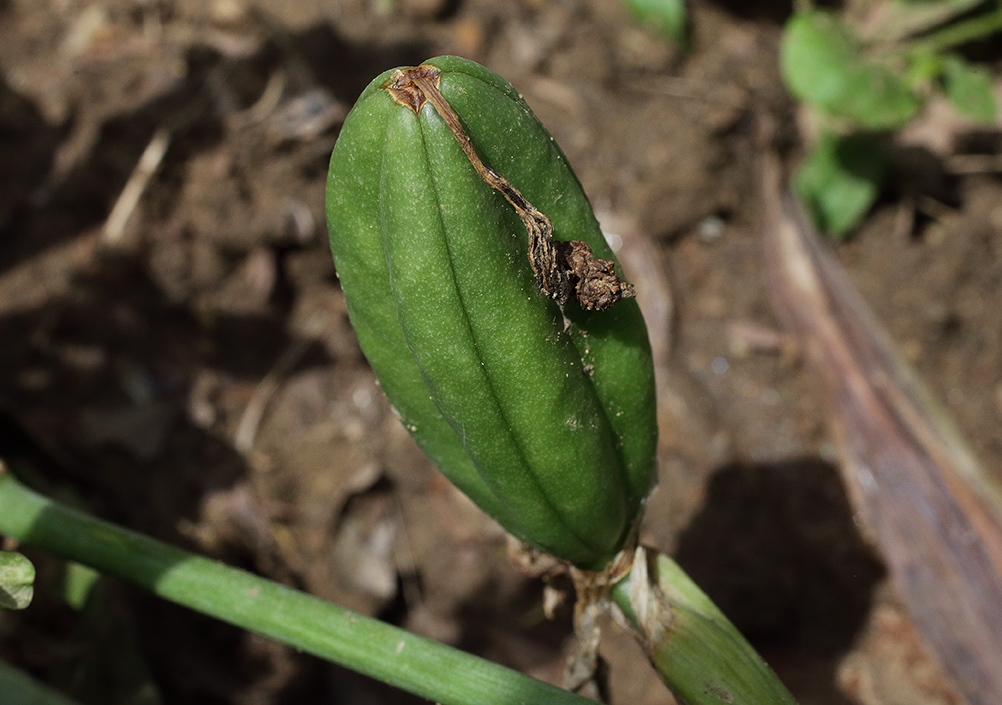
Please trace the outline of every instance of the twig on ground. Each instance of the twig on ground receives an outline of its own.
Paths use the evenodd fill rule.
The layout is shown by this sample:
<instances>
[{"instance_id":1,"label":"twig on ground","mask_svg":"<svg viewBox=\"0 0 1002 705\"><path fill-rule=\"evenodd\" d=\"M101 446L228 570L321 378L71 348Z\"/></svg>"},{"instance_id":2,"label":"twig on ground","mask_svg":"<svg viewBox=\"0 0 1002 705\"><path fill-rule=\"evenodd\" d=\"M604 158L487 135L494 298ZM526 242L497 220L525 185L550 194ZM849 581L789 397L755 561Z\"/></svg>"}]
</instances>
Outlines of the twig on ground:
<instances>
[{"instance_id":1,"label":"twig on ground","mask_svg":"<svg viewBox=\"0 0 1002 705\"><path fill-rule=\"evenodd\" d=\"M165 128L159 128L154 134L141 156L106 221L102 233L102 242L108 245L117 245L123 237L128 220L134 211L151 178L161 163L170 142L170 132Z\"/></svg>"},{"instance_id":2,"label":"twig on ground","mask_svg":"<svg viewBox=\"0 0 1002 705\"><path fill-rule=\"evenodd\" d=\"M252 450L260 423L268 404L278 389L281 382L303 357L312 341L312 337L297 337L286 349L269 372L261 379L241 417L234 438L234 446L238 452L246 455ZM319 326L313 321L306 326L311 331Z\"/></svg>"}]
</instances>

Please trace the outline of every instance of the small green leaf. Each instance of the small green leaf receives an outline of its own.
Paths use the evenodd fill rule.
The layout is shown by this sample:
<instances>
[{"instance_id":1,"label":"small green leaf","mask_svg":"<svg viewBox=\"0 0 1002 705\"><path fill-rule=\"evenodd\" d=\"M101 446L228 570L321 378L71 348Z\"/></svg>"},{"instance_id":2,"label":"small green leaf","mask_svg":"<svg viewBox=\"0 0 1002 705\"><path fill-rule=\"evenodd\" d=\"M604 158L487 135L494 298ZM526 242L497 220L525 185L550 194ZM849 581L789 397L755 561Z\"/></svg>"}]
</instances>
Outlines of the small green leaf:
<instances>
[{"instance_id":1,"label":"small green leaf","mask_svg":"<svg viewBox=\"0 0 1002 705\"><path fill-rule=\"evenodd\" d=\"M0 552L0 608L18 610L26 608L32 600L35 575L35 569L32 563L23 555L15 552Z\"/></svg>"},{"instance_id":2,"label":"small green leaf","mask_svg":"<svg viewBox=\"0 0 1002 705\"><path fill-rule=\"evenodd\" d=\"M820 11L807 11L794 14L786 26L781 47L781 68L786 85L796 97L832 115L849 119L868 129L893 129L906 123L919 109L920 101L903 77L884 64L867 58L862 45L849 26L833 13Z\"/></svg>"},{"instance_id":3,"label":"small green leaf","mask_svg":"<svg viewBox=\"0 0 1002 705\"><path fill-rule=\"evenodd\" d=\"M690 40L690 31L687 8L684 0L624 0L625 5L639 23L661 34L683 49L688 48Z\"/></svg>"},{"instance_id":4,"label":"small green leaf","mask_svg":"<svg viewBox=\"0 0 1002 705\"><path fill-rule=\"evenodd\" d=\"M998 110L990 73L985 68L971 64L959 56L951 54L943 57L941 77L944 93L958 112L969 119L983 123L995 123Z\"/></svg>"},{"instance_id":5,"label":"small green leaf","mask_svg":"<svg viewBox=\"0 0 1002 705\"><path fill-rule=\"evenodd\" d=\"M843 238L857 225L876 200L887 166L886 156L875 136L857 134L845 136L826 134L814 147L793 177L793 189L810 212L819 230Z\"/></svg>"}]
</instances>

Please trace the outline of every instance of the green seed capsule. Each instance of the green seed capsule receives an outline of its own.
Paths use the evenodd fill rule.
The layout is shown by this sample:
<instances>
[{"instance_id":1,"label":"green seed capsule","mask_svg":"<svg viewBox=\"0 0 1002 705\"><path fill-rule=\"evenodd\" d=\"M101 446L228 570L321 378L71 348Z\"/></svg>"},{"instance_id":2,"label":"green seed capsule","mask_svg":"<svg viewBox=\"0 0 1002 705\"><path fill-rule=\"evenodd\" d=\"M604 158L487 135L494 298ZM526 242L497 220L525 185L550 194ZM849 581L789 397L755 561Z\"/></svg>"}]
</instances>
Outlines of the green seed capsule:
<instances>
[{"instance_id":1,"label":"green seed capsule","mask_svg":"<svg viewBox=\"0 0 1002 705\"><path fill-rule=\"evenodd\" d=\"M622 547L653 481L656 434L652 364L645 326L635 301L627 298L633 290L614 275L613 260L582 189L559 148L509 83L478 64L455 57L438 57L417 68L385 72L367 87L346 120L332 156L327 189L327 214L335 263L360 344L406 427L443 473L517 538L586 569L602 569Z\"/></svg>"}]
</instances>

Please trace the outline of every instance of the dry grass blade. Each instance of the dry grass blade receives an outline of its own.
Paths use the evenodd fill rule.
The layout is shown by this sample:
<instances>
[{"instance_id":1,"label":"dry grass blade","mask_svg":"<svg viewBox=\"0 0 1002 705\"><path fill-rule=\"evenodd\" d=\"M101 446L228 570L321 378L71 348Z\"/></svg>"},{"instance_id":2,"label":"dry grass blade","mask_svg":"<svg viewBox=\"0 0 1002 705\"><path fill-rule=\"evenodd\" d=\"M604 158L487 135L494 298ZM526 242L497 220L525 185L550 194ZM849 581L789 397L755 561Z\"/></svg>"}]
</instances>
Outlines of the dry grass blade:
<instances>
[{"instance_id":1,"label":"dry grass blade","mask_svg":"<svg viewBox=\"0 0 1002 705\"><path fill-rule=\"evenodd\" d=\"M770 162L765 177L768 219L764 239L775 306L800 340L830 402L831 425L840 446L843 475L854 504L883 555L898 590L922 636L970 705L992 705L1002 702L1002 496L997 481L979 466L942 410L900 356L835 259L829 254L791 196L780 187L779 168Z\"/></svg>"},{"instance_id":2,"label":"dry grass blade","mask_svg":"<svg viewBox=\"0 0 1002 705\"><path fill-rule=\"evenodd\" d=\"M170 142L170 132L164 128L160 128L154 134L144 151L109 215L103 230L103 241L110 245L118 244L124 235L127 223L139 202L143 194L165 155Z\"/></svg>"}]
</instances>

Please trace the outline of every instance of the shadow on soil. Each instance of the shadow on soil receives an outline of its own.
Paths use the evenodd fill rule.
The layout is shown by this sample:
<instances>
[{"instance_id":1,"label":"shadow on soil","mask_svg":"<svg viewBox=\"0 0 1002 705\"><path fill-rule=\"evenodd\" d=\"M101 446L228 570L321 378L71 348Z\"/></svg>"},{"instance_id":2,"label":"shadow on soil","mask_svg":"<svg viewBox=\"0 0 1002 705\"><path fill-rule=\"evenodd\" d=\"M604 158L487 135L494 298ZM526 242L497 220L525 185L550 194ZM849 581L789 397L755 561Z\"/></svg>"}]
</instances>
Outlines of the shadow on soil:
<instances>
[{"instance_id":1,"label":"shadow on soil","mask_svg":"<svg viewBox=\"0 0 1002 705\"><path fill-rule=\"evenodd\" d=\"M835 466L810 458L762 465L729 465L719 470L709 484L705 506L681 537L676 560L760 651L785 681L784 667L829 674L815 682L834 683L838 660L851 646L868 615L875 586L884 574L884 569L860 535ZM830 692L824 702L843 703L842 697Z\"/></svg>"}]
</instances>

